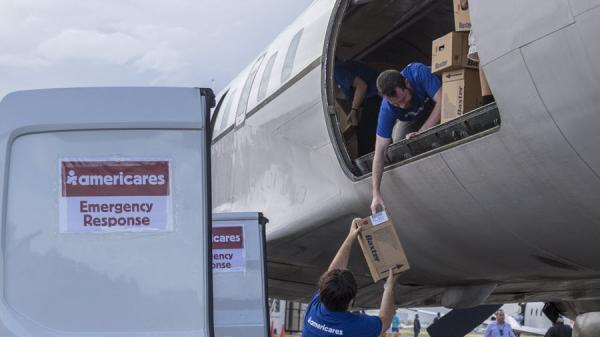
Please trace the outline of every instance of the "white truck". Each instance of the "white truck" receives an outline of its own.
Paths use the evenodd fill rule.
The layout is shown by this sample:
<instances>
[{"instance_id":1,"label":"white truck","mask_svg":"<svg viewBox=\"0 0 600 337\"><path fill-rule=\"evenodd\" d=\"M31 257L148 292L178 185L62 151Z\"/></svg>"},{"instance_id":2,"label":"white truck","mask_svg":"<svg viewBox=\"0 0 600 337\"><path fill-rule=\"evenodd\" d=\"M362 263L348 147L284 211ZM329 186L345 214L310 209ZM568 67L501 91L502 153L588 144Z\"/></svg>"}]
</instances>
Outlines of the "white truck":
<instances>
[{"instance_id":1,"label":"white truck","mask_svg":"<svg viewBox=\"0 0 600 337\"><path fill-rule=\"evenodd\" d=\"M0 212L1 216L0 245L0 337L159 337L266 336L268 329L264 252L264 226L266 221L260 213L211 214L210 155L210 109L215 101L211 90L197 88L79 88L25 91L9 94L0 103Z\"/></svg>"}]
</instances>

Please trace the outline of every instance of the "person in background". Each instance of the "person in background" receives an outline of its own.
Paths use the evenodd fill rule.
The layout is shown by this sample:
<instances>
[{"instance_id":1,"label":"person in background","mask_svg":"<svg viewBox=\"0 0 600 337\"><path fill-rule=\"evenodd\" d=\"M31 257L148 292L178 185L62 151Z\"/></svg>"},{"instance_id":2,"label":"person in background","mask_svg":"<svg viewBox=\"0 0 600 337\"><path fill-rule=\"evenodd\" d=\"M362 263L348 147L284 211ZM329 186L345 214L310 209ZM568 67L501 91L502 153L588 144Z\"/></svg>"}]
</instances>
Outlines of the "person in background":
<instances>
[{"instance_id":1,"label":"person in background","mask_svg":"<svg viewBox=\"0 0 600 337\"><path fill-rule=\"evenodd\" d=\"M494 102L495 100L488 83L483 68L481 64L479 64L479 73L482 97L480 102L482 106ZM476 62L480 62L480 61L476 45L475 34L473 28L471 28L468 39L469 47L468 55L467 57L471 60ZM468 9L468 0L461 0L461 6L463 10Z\"/></svg>"},{"instance_id":2,"label":"person in background","mask_svg":"<svg viewBox=\"0 0 600 337\"><path fill-rule=\"evenodd\" d=\"M377 126L377 132L372 170L373 197L371 207L372 212L375 213L384 209L384 204L380 190L381 180L383 172L386 148L392 143L392 139L409 139L426 130L440 123L441 115L442 88L440 77L431 73L430 67L420 63L411 63L401 71L393 70L386 70L377 77L377 89L384 98L381 104ZM394 129L397 120L401 120L398 124ZM392 137L392 132L397 134Z\"/></svg>"},{"instance_id":3,"label":"person in background","mask_svg":"<svg viewBox=\"0 0 600 337\"><path fill-rule=\"evenodd\" d=\"M352 246L361 229L361 219L354 219L349 232L327 270L321 277L319 281L319 289L313 297L307 308L304 320L304 326L301 337L329 337L333 336L356 337L377 337L384 333L390 326L394 312L394 289L397 276L393 274L390 268L388 280L384 284L379 316L372 316L349 312L357 294L357 285L353 274L347 268Z\"/></svg>"},{"instance_id":4,"label":"person in background","mask_svg":"<svg viewBox=\"0 0 600 337\"><path fill-rule=\"evenodd\" d=\"M484 337L516 337L514 332L509 324L505 322L505 315L504 310L500 309L495 312L495 322L493 322L485 329Z\"/></svg>"},{"instance_id":5,"label":"person in background","mask_svg":"<svg viewBox=\"0 0 600 337\"><path fill-rule=\"evenodd\" d=\"M572 335L572 329L569 325L565 325L564 323L564 319L562 317L558 317L558 318L553 326L549 329L545 335L545 337L571 337Z\"/></svg>"},{"instance_id":6,"label":"person in background","mask_svg":"<svg viewBox=\"0 0 600 337\"><path fill-rule=\"evenodd\" d=\"M418 337L420 333L421 327L419 316L420 315L416 314L414 319L413 324L414 337Z\"/></svg>"},{"instance_id":7,"label":"person in background","mask_svg":"<svg viewBox=\"0 0 600 337\"><path fill-rule=\"evenodd\" d=\"M360 156L373 152L375 145L375 136L381 99L377 92L376 81L378 75L378 71L361 62L351 61L336 61L334 68L334 80L339 87L352 102L351 109L346 121L353 126L357 126L358 154Z\"/></svg>"},{"instance_id":8,"label":"person in background","mask_svg":"<svg viewBox=\"0 0 600 337\"><path fill-rule=\"evenodd\" d=\"M525 325L525 319L526 307L526 303L519 303L518 305L520 309L519 312L519 318L520 316L519 324L521 325Z\"/></svg>"},{"instance_id":9,"label":"person in background","mask_svg":"<svg viewBox=\"0 0 600 337\"><path fill-rule=\"evenodd\" d=\"M435 316L433 322L434 324L441 318L441 314L438 312L436 316L436 318Z\"/></svg>"},{"instance_id":10,"label":"person in background","mask_svg":"<svg viewBox=\"0 0 600 337\"><path fill-rule=\"evenodd\" d=\"M394 336L398 336L399 331L400 327L400 320L397 314L395 312L392 321L391 329Z\"/></svg>"}]
</instances>

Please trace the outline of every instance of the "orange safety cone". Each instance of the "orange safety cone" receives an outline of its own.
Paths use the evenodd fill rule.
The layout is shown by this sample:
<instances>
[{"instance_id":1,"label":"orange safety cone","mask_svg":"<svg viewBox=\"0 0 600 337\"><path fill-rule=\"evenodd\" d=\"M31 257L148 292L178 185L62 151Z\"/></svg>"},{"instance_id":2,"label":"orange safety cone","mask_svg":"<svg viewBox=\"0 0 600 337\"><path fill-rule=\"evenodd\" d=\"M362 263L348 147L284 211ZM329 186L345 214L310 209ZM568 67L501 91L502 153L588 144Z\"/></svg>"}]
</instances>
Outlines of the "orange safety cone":
<instances>
[{"instance_id":1,"label":"orange safety cone","mask_svg":"<svg viewBox=\"0 0 600 337\"><path fill-rule=\"evenodd\" d=\"M284 325L282 322L280 333L280 337L285 337L285 334Z\"/></svg>"},{"instance_id":2,"label":"orange safety cone","mask_svg":"<svg viewBox=\"0 0 600 337\"><path fill-rule=\"evenodd\" d=\"M274 337L274 323L275 322L271 321L270 328L270 333L269 335L270 337Z\"/></svg>"}]
</instances>

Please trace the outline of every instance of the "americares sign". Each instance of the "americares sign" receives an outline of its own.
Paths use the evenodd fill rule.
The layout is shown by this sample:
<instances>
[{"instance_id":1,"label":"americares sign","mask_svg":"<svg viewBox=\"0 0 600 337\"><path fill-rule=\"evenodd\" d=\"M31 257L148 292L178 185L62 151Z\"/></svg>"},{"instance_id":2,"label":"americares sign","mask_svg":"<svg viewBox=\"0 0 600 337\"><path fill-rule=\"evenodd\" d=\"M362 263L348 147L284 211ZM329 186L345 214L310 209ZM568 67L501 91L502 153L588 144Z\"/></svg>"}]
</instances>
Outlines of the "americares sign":
<instances>
[{"instance_id":1,"label":"americares sign","mask_svg":"<svg viewBox=\"0 0 600 337\"><path fill-rule=\"evenodd\" d=\"M121 160L84 159L80 160L59 160L61 189L60 196L60 233L79 233L137 231L167 231L171 229L170 160Z\"/></svg>"}]
</instances>

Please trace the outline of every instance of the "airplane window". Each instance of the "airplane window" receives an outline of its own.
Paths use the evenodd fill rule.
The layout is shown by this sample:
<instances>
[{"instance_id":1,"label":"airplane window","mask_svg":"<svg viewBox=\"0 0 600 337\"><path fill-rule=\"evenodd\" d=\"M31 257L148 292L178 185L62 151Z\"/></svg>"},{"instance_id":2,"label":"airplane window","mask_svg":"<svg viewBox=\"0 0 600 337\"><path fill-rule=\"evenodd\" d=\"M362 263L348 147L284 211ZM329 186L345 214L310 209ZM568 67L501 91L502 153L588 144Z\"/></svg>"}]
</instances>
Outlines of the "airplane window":
<instances>
[{"instance_id":1,"label":"airplane window","mask_svg":"<svg viewBox=\"0 0 600 337\"><path fill-rule=\"evenodd\" d=\"M223 106L223 104L228 95L228 91L226 91L221 97L216 107L213 109L210 120L211 122L211 129L214 136L215 129L216 124L217 126L217 120L220 116L221 109Z\"/></svg>"},{"instance_id":2,"label":"airplane window","mask_svg":"<svg viewBox=\"0 0 600 337\"><path fill-rule=\"evenodd\" d=\"M245 114L247 109L248 103L249 98L252 86L257 73L264 58L264 53L257 60L251 69L243 87L239 101L236 115L241 116Z\"/></svg>"},{"instance_id":3,"label":"airplane window","mask_svg":"<svg viewBox=\"0 0 600 337\"><path fill-rule=\"evenodd\" d=\"M237 92L237 90L233 90L226 98L227 102L222 112L217 117L216 124L215 122L214 136L218 136L226 129L233 124L235 117L232 111L231 106Z\"/></svg>"},{"instance_id":4,"label":"airplane window","mask_svg":"<svg viewBox=\"0 0 600 337\"><path fill-rule=\"evenodd\" d=\"M283 66L281 77L281 81L282 83L291 77L295 58L298 48L304 29L301 29L292 39L289 46L285 59Z\"/></svg>"},{"instance_id":5,"label":"airplane window","mask_svg":"<svg viewBox=\"0 0 600 337\"><path fill-rule=\"evenodd\" d=\"M277 52L271 56L267 62L266 66L262 75L261 81L260 81L258 93L257 98L258 102L265 98L268 88L269 80L271 76L271 75L278 52Z\"/></svg>"}]
</instances>

